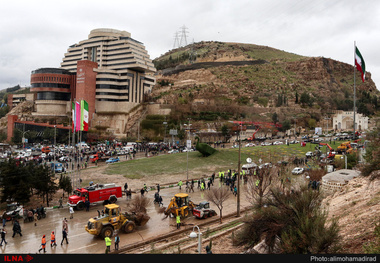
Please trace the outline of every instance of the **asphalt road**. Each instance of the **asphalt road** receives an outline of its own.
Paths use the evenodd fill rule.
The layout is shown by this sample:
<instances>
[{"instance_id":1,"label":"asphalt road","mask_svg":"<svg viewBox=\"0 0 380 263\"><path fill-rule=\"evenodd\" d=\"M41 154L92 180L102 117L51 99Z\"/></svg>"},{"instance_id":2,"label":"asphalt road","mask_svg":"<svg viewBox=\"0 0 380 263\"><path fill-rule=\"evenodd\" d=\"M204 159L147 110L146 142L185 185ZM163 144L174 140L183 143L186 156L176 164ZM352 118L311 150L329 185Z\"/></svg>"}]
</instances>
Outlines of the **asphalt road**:
<instances>
[{"instance_id":1,"label":"asphalt road","mask_svg":"<svg viewBox=\"0 0 380 263\"><path fill-rule=\"evenodd\" d=\"M1 252L4 254L23 253L28 254L37 253L41 243L42 236L46 235L47 244L46 249L46 253L57 254L80 254L84 253L99 254L105 252L105 240L87 233L84 228L89 218L97 216L97 210L102 210L102 203L91 205L89 212L84 211L75 211L74 218L70 219L69 211L68 207L57 209L51 209L47 211L47 217L38 221L37 226L32 222L23 223L21 218L20 223L23 236L16 235L13 239L12 223L8 222L5 228L7 232L6 237L7 244L0 247ZM145 194L151 201L147 209L147 213L151 218L145 226L136 228L134 232L127 234L120 231L120 247L137 242L145 240L158 235L171 232L176 230L176 226L175 219L169 217L165 219L163 214L158 212L158 206L153 203L154 192L151 191ZM163 201L164 206L167 206L174 194L179 192L178 186L171 188L165 188L160 191ZM232 195L226 202L223 209L223 215L236 211L236 197ZM61 246L62 234L62 222L65 217L68 219L68 224L69 232L68 237L69 245L64 242ZM190 199L195 203L206 200L204 192L195 189L195 192L190 194ZM50 248L50 235L53 230L56 234L57 247ZM245 195L245 185L241 189L241 208L248 205ZM182 220L183 223L196 225L199 220L192 216ZM124 212L128 201L124 198L116 201ZM219 218L219 212L216 206L211 203L211 208L215 209ZM217 187L219 180L216 180L213 187ZM112 243L111 252L114 248L114 241L112 238ZM186 191L183 185L181 193ZM189 234L193 228L189 227ZM208 220L211 218L201 220Z\"/></svg>"}]
</instances>

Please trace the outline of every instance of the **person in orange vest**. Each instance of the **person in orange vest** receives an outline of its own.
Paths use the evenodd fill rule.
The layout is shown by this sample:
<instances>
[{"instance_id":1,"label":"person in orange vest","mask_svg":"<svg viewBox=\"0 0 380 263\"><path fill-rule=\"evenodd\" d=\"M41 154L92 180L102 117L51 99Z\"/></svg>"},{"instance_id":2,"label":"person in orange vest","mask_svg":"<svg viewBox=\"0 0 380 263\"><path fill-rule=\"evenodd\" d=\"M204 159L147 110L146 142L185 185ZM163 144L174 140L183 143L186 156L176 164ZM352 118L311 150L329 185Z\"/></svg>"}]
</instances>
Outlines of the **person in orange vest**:
<instances>
[{"instance_id":1,"label":"person in orange vest","mask_svg":"<svg viewBox=\"0 0 380 263\"><path fill-rule=\"evenodd\" d=\"M54 231L52 231L51 236L51 247L52 247L54 246L52 245L57 246L56 243Z\"/></svg>"},{"instance_id":2,"label":"person in orange vest","mask_svg":"<svg viewBox=\"0 0 380 263\"><path fill-rule=\"evenodd\" d=\"M46 252L46 239L44 234L41 241L41 247L38 251L39 253L42 249L43 250L45 254Z\"/></svg>"}]
</instances>

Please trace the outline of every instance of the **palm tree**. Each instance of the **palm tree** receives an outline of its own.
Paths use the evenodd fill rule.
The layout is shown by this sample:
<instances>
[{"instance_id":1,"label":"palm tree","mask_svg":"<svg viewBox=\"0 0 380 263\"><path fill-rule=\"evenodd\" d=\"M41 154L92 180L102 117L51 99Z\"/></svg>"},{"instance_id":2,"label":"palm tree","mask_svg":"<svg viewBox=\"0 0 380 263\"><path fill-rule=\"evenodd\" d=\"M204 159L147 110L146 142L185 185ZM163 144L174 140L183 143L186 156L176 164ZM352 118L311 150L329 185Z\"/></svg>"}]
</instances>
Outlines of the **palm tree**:
<instances>
[{"instance_id":1,"label":"palm tree","mask_svg":"<svg viewBox=\"0 0 380 263\"><path fill-rule=\"evenodd\" d=\"M321 194L315 190L309 190L306 185L299 188L301 189L284 192L279 188L271 189L270 194L265 201L265 207L255 210L252 217L247 217L245 226L239 235L238 238L240 244L250 243L251 244L257 244L264 238L268 253L272 253L277 249L276 253L305 254L310 253L314 254L321 253L333 253L338 249L339 239L339 227L336 220L327 223L327 214L321 209Z\"/></svg>"}]
</instances>

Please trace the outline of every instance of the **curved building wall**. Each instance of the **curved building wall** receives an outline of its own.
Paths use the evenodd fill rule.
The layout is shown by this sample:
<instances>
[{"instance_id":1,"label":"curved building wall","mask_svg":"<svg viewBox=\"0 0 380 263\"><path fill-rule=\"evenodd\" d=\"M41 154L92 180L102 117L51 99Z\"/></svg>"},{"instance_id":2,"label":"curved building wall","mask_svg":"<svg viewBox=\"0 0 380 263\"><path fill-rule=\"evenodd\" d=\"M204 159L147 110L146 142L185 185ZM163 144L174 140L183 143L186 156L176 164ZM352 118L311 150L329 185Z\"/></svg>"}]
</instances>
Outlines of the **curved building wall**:
<instances>
[{"instance_id":1,"label":"curved building wall","mask_svg":"<svg viewBox=\"0 0 380 263\"><path fill-rule=\"evenodd\" d=\"M66 70L57 68L42 68L31 72L31 92L35 93L35 110L34 115L49 116L67 116L67 104L70 103L72 91L75 87L75 75Z\"/></svg>"}]
</instances>

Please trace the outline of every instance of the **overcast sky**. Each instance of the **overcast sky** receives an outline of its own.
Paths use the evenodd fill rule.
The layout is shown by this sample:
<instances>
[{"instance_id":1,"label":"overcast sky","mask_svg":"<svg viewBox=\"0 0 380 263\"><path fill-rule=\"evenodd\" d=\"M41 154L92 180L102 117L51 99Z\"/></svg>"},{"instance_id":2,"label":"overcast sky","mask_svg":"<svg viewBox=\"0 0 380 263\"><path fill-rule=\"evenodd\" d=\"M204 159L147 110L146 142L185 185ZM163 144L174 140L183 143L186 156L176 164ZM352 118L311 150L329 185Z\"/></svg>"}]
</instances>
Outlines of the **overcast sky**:
<instances>
[{"instance_id":1,"label":"overcast sky","mask_svg":"<svg viewBox=\"0 0 380 263\"><path fill-rule=\"evenodd\" d=\"M380 1L356 0L224 0L119 0L73 0L57 1L14 0L2 2L0 20L0 90L17 85L30 86L30 74L32 70L45 67L59 67L63 57L69 46L87 38L91 30L97 28L111 28L130 32L133 38L143 43L152 59L157 57L173 48L175 34L185 25L187 29L187 42L214 41L247 43L268 46L300 55L329 58L354 65L354 41L364 57L367 71L371 73L374 81L380 88L380 53L377 49L380 45Z\"/></svg>"}]
</instances>

